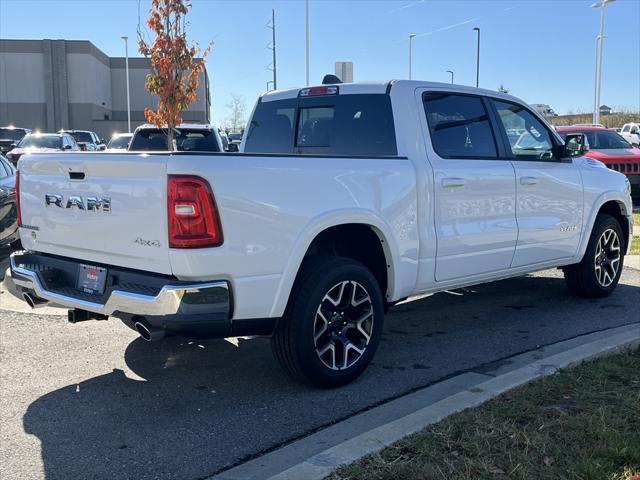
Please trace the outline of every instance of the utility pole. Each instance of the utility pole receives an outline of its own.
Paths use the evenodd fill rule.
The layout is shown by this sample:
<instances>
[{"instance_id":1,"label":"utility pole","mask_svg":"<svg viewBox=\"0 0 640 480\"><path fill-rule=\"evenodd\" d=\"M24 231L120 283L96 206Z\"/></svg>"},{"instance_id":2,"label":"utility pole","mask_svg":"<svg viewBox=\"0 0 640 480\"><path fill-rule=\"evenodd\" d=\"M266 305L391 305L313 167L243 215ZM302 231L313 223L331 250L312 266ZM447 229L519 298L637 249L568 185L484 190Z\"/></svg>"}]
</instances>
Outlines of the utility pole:
<instances>
[{"instance_id":1,"label":"utility pole","mask_svg":"<svg viewBox=\"0 0 640 480\"><path fill-rule=\"evenodd\" d=\"M480 60L480 28L476 26L473 30L477 32L477 45L476 74L476 88L480 87L479 86L479 82Z\"/></svg>"},{"instance_id":2,"label":"utility pole","mask_svg":"<svg viewBox=\"0 0 640 480\"><path fill-rule=\"evenodd\" d=\"M309 46L310 42L309 27L309 0L305 0L305 35L306 39L305 43L306 47L306 85L309 86L310 82L309 66L310 62L310 50Z\"/></svg>"},{"instance_id":3,"label":"utility pole","mask_svg":"<svg viewBox=\"0 0 640 480\"><path fill-rule=\"evenodd\" d=\"M446 70L447 73L450 73L451 77L451 84L455 83L454 82L454 72L451 70Z\"/></svg>"},{"instance_id":4,"label":"utility pole","mask_svg":"<svg viewBox=\"0 0 640 480\"><path fill-rule=\"evenodd\" d=\"M412 78L412 42L414 37L415 39L416 35L417 34L409 34L408 38L409 42L409 73L408 77L410 81Z\"/></svg>"},{"instance_id":5,"label":"utility pole","mask_svg":"<svg viewBox=\"0 0 640 480\"><path fill-rule=\"evenodd\" d=\"M616 0L602 0L601 2L597 2L591 5L592 8L601 8L600 23L600 31L597 38L596 55L596 83L595 87L593 123L598 124L600 120L600 104L601 86L602 68L603 48L604 44L605 12L607 5L614 2Z\"/></svg>"},{"instance_id":6,"label":"utility pole","mask_svg":"<svg viewBox=\"0 0 640 480\"><path fill-rule=\"evenodd\" d=\"M273 89L276 90L277 88L277 77L276 54L276 32L275 15L275 11L276 10L272 9L272 46L273 68Z\"/></svg>"},{"instance_id":7,"label":"utility pole","mask_svg":"<svg viewBox=\"0 0 640 480\"><path fill-rule=\"evenodd\" d=\"M126 81L126 88L127 110L127 115L128 133L131 133L131 121L130 100L130 96L129 73L128 40L128 36L124 36L120 37L124 40L125 46L125 59Z\"/></svg>"}]
</instances>

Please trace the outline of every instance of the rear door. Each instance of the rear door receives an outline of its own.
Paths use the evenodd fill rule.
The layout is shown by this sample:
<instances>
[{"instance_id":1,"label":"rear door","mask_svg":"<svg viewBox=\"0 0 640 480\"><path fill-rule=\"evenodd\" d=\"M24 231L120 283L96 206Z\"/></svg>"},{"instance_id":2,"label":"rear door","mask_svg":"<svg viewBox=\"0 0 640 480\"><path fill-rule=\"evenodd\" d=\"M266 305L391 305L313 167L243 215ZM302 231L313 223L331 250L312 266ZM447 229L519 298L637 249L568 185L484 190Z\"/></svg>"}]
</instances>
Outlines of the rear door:
<instances>
[{"instance_id":1,"label":"rear door","mask_svg":"<svg viewBox=\"0 0 640 480\"><path fill-rule=\"evenodd\" d=\"M511 162L503 159L503 145L496 141L487 100L479 96L445 92L424 92L422 96L431 141L427 148L427 153L434 172L434 199L437 246L435 281L444 281L509 269L517 239L515 175Z\"/></svg>"},{"instance_id":2,"label":"rear door","mask_svg":"<svg viewBox=\"0 0 640 480\"><path fill-rule=\"evenodd\" d=\"M26 156L21 159L20 192L22 222L21 235L25 249L49 253L96 263L108 264L167 274L171 273L168 256L167 227L166 163L169 156L96 153L46 154Z\"/></svg>"},{"instance_id":3,"label":"rear door","mask_svg":"<svg viewBox=\"0 0 640 480\"><path fill-rule=\"evenodd\" d=\"M515 169L517 196L517 218L519 234L512 266L517 267L558 260L574 256L577 250L583 226L583 187L579 170L571 159L561 159L557 157L557 141L547 126L523 105L499 100L493 100L499 122L499 127Z\"/></svg>"}]
</instances>

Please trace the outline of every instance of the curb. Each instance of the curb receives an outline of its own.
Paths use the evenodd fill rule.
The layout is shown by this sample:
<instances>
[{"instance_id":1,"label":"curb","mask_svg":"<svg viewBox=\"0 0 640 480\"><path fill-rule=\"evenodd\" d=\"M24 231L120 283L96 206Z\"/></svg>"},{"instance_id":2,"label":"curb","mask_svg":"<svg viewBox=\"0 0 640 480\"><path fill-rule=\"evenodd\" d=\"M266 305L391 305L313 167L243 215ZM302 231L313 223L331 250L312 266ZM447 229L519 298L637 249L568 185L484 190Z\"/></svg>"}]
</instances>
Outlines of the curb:
<instances>
[{"instance_id":1,"label":"curb","mask_svg":"<svg viewBox=\"0 0 640 480\"><path fill-rule=\"evenodd\" d=\"M379 451L405 437L460 411L477 406L505 392L538 378L553 374L559 370L601 357L640 347L640 323L634 323L561 342L498 362L491 369L465 373L397 399L365 412L271 452L213 476L208 480L255 480L259 479L278 480L321 480L343 465L351 463L365 456ZM412 412L340 442L327 443L327 437L332 438L341 430L348 432L359 417L384 417L389 410L403 410L402 404L408 401L416 407ZM442 396L442 388L458 383L457 393ZM291 466L291 458L299 457L307 449L315 452ZM318 451L318 444L331 445ZM588 339L586 343L576 345L577 341ZM328 436L322 432L330 430L334 432ZM420 400L422 405L416 406L416 400Z\"/></svg>"}]
</instances>

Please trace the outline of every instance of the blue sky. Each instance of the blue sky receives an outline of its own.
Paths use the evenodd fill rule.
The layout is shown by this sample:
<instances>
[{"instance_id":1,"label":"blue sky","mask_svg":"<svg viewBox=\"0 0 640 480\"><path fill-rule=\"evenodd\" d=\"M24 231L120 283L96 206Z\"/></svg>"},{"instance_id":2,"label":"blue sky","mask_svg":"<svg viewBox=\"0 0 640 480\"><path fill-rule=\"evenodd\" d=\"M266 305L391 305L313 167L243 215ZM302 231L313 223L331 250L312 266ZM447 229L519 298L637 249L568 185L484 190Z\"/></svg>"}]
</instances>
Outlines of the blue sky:
<instances>
[{"instance_id":1,"label":"blue sky","mask_svg":"<svg viewBox=\"0 0 640 480\"><path fill-rule=\"evenodd\" d=\"M353 60L355 81L406 78L408 74L408 33L418 34L413 43L413 78L449 82L448 70L454 70L456 83L473 85L475 81L476 26L482 30L480 86L495 90L502 83L515 95L531 103L547 103L561 113L591 109L594 89L595 40L599 27L599 10L590 8L591 0L494 0L490 1L440 0L352 0L310 0L311 82L319 83L324 73L332 72L336 60ZM190 37L204 47L210 39L216 43L207 64L211 81L214 122L218 123L229 115L226 106L232 93L243 95L249 111L270 78L270 31L267 27L272 7L276 9L278 56L278 84L280 88L300 86L305 82L304 49L304 2L300 0L276 1L263 0L245 1L192 0L193 8L190 14ZM149 0L0 0L0 38L47 38L88 39L110 56L124 56L122 34L136 39L139 7L142 23L147 16ZM607 8L605 53L601 102L616 107L640 110L640 0L618 0Z\"/></svg>"}]
</instances>

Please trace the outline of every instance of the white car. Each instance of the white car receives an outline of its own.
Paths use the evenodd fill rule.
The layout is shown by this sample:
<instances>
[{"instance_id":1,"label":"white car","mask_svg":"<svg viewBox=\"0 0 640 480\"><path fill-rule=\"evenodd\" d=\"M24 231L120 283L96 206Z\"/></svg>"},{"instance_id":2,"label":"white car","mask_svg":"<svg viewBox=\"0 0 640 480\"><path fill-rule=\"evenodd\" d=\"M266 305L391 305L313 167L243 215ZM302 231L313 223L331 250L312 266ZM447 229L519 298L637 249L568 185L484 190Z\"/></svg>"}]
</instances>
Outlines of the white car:
<instances>
[{"instance_id":1,"label":"white car","mask_svg":"<svg viewBox=\"0 0 640 480\"><path fill-rule=\"evenodd\" d=\"M621 128L620 135L628 141L631 145L636 147L640 147L640 123L627 123Z\"/></svg>"},{"instance_id":2,"label":"white car","mask_svg":"<svg viewBox=\"0 0 640 480\"><path fill-rule=\"evenodd\" d=\"M174 128L173 143L172 151L199 152L224 152L224 148L217 128L208 124L193 124L183 123ZM159 128L151 124L145 124L136 128L130 141L128 147L128 151L158 151L169 150L168 145L168 137L166 128Z\"/></svg>"},{"instance_id":3,"label":"white car","mask_svg":"<svg viewBox=\"0 0 640 480\"><path fill-rule=\"evenodd\" d=\"M7 280L32 307L52 303L68 308L70 322L116 316L151 341L170 333L192 337L270 335L276 358L292 376L325 387L337 387L355 379L369 364L378 346L386 310L407 297L492 281L554 267L563 268L570 292L585 297L609 296L619 281L632 230L630 187L624 175L606 168L601 162L583 157L584 135L567 135L566 144L542 117L517 98L488 90L419 81L397 81L380 83L337 84L265 93L258 101L237 155L180 152L172 153L26 156L20 160L19 191L23 252L12 255Z\"/></svg>"}]
</instances>

